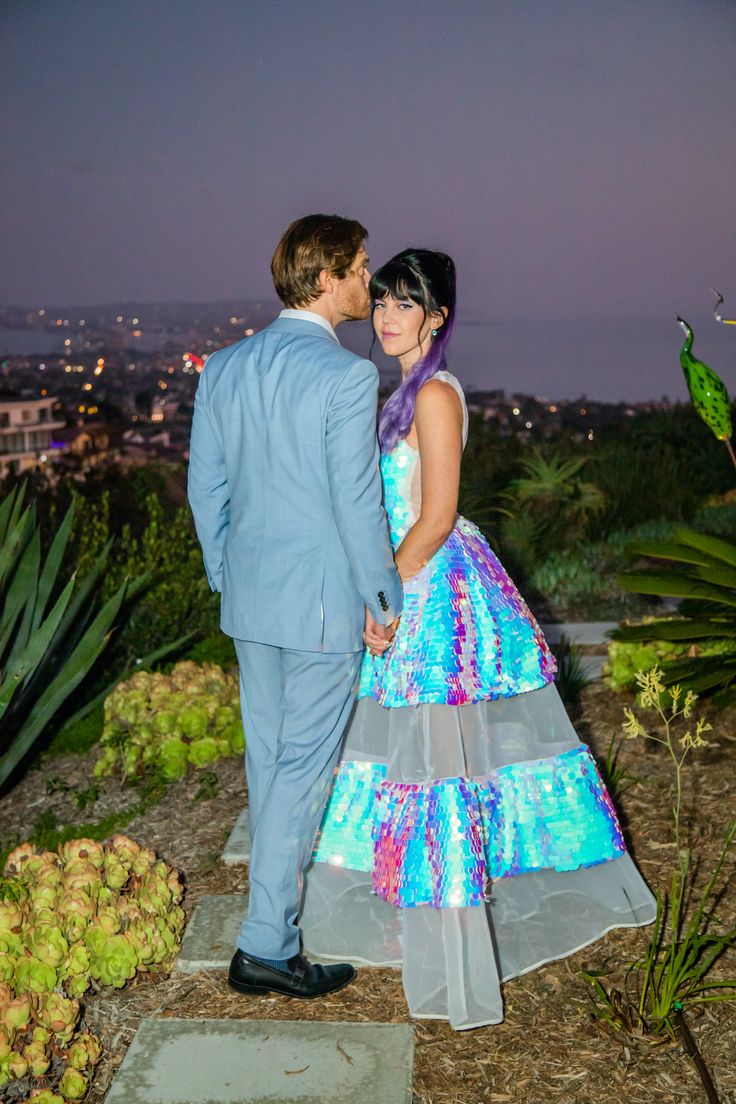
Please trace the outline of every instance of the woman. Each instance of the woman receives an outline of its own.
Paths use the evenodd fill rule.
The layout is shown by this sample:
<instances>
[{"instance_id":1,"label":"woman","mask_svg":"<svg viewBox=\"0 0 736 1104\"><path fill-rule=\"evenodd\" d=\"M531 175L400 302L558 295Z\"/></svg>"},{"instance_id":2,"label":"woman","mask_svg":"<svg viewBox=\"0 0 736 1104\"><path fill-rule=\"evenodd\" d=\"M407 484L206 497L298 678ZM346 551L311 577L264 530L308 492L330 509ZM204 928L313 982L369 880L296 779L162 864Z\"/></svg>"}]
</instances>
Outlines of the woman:
<instances>
[{"instance_id":1,"label":"woman","mask_svg":"<svg viewBox=\"0 0 736 1104\"><path fill-rule=\"evenodd\" d=\"M412 1016L446 1018L458 1030L502 1021L501 982L585 946L613 927L648 923L654 918L655 902L626 851L617 817L591 755L574 732L554 686L555 662L532 614L476 526L456 514L462 451L467 438L468 416L460 383L446 369L445 354L455 315L455 265L444 253L411 249L395 256L371 278L374 330L386 353L398 357L403 381L382 411L379 428L384 498L396 561L404 586L404 611L391 646L367 632L358 700L308 876L301 925L308 951L377 965L402 964L405 993Z\"/></svg>"}]
</instances>

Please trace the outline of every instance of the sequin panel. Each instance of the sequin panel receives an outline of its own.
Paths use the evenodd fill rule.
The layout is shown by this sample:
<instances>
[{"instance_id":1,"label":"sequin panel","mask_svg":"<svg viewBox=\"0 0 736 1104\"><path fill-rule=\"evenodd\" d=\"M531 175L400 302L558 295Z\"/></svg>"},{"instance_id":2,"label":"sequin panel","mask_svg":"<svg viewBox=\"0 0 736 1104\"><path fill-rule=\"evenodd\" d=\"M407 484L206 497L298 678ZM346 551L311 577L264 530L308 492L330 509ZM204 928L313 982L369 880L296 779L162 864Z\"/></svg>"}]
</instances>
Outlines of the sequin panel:
<instances>
[{"instance_id":1,"label":"sequin panel","mask_svg":"<svg viewBox=\"0 0 736 1104\"><path fill-rule=\"evenodd\" d=\"M412 907L426 904L436 907L456 907L481 904L485 879L485 865L481 815L475 786L471 780L459 778L438 781L428 785L385 782L379 787L373 874L374 888L378 896L399 907Z\"/></svg>"},{"instance_id":2,"label":"sequin panel","mask_svg":"<svg viewBox=\"0 0 736 1104\"><path fill-rule=\"evenodd\" d=\"M386 765L360 761L341 762L336 771L334 785L322 823L313 855L315 861L367 872L372 870L374 846L371 838L375 813L378 787L386 775Z\"/></svg>"},{"instance_id":3,"label":"sequin panel","mask_svg":"<svg viewBox=\"0 0 736 1104\"><path fill-rule=\"evenodd\" d=\"M392 648L383 656L373 657L366 651L362 664L359 696L370 696L386 707L432 703L461 705L495 698L513 696L537 689L552 681L557 667L539 627L523 599L475 525L460 517L450 537L422 571L404 585L404 610Z\"/></svg>"},{"instance_id":4,"label":"sequin panel","mask_svg":"<svg viewBox=\"0 0 736 1104\"><path fill-rule=\"evenodd\" d=\"M315 860L372 872L376 894L397 906L463 907L482 903L486 880L519 875L542 869L565 871L598 864L621 856L626 850L617 816L588 747L582 745L553 758L502 767L483 778L442 779L428 784L408 784L385 780L385 765L356 762L342 764L325 814Z\"/></svg>"}]
</instances>

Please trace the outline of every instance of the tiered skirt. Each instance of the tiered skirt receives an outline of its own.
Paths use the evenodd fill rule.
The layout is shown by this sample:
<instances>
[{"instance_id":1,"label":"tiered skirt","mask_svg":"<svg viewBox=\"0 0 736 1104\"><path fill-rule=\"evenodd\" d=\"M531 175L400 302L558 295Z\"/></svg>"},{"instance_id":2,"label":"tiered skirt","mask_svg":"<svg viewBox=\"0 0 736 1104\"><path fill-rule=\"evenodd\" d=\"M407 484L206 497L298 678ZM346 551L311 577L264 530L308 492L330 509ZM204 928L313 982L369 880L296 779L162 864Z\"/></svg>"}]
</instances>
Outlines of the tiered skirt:
<instances>
[{"instance_id":1,"label":"tiered skirt","mask_svg":"<svg viewBox=\"0 0 736 1104\"><path fill-rule=\"evenodd\" d=\"M555 665L542 634L511 580L475 526L461 518L443 548L406 587L404 613L392 651L384 658L364 659L360 691L305 884L301 921L305 952L367 964L400 966L411 1015L447 1019L458 1030L502 1021L501 982L580 949L614 927L644 925L654 920L655 901L628 854L617 816L589 749L578 739L552 681Z\"/></svg>"}]
</instances>

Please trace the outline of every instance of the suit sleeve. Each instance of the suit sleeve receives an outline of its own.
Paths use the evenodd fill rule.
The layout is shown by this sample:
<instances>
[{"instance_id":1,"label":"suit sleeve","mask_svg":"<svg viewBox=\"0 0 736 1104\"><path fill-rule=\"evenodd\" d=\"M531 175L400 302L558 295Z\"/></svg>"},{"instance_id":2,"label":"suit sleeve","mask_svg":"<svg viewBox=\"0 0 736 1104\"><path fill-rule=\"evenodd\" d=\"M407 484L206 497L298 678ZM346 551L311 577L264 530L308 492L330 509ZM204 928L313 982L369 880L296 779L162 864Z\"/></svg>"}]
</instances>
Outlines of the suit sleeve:
<instances>
[{"instance_id":1,"label":"suit sleeve","mask_svg":"<svg viewBox=\"0 0 736 1104\"><path fill-rule=\"evenodd\" d=\"M403 598L402 586L394 561L382 499L382 493L376 425L378 373L372 362L360 361L345 373L334 393L328 412L326 430L326 456L331 496L336 524L362 600L378 623L390 623L401 613Z\"/></svg>"},{"instance_id":2,"label":"suit sleeve","mask_svg":"<svg viewBox=\"0 0 736 1104\"><path fill-rule=\"evenodd\" d=\"M190 445L188 480L188 496L198 538L202 547L205 568L212 591L222 591L223 551L230 518L230 496L227 482L225 460L218 429L207 406L207 383L206 369L200 378L195 398Z\"/></svg>"}]
</instances>

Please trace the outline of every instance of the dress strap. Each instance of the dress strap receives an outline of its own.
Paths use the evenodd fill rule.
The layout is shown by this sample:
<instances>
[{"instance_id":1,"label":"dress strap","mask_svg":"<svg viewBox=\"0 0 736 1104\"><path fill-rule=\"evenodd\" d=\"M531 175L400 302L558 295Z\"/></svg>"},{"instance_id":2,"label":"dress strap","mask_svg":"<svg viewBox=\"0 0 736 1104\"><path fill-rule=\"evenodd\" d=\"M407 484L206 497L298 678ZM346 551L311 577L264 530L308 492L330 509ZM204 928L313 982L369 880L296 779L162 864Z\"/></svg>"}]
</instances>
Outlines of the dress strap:
<instances>
[{"instance_id":1,"label":"dress strap","mask_svg":"<svg viewBox=\"0 0 736 1104\"><path fill-rule=\"evenodd\" d=\"M469 416L462 386L456 377L450 371L442 370L437 372L433 378L435 378L452 386L459 396L461 402L463 413L463 448L467 444L469 423Z\"/></svg>"}]
</instances>

